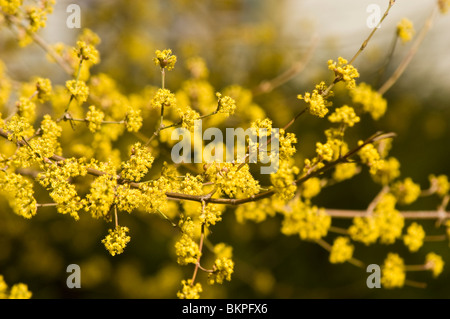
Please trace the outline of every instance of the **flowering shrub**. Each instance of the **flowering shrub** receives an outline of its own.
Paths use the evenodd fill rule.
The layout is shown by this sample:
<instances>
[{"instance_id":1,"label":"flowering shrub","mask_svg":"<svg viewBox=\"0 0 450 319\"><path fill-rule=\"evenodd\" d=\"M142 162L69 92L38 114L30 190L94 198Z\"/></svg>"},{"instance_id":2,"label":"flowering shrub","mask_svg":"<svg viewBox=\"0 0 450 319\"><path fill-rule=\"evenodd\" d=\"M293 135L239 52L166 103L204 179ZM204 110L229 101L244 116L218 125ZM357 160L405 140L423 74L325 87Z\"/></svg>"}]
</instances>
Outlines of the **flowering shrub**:
<instances>
[{"instance_id":1,"label":"flowering shrub","mask_svg":"<svg viewBox=\"0 0 450 319\"><path fill-rule=\"evenodd\" d=\"M156 216L171 230L171 257L183 270L168 265L147 287L156 296L177 287L175 295L181 298L199 298L217 285L228 285L243 264L235 259L235 251L229 244L214 240L214 231L234 211L238 227L273 219L279 221L277 232L323 247L331 264L349 263L362 269L361 276L365 276L366 266L375 261L359 259L358 252L378 243L397 251L399 242L412 254L428 250L426 240L448 240L450 226L447 210L450 185L446 174L430 175L429 188L424 188L411 177L401 175L401 159L389 154L396 132L376 132L367 136L358 136L353 128L381 119L390 108L385 94L403 72L408 59L378 88L359 79L362 75L354 63L369 44L377 28L372 31L352 58L337 57L321 67L332 77L311 85L311 91L299 94L293 103L294 115L283 123L273 119L253 100L258 92L234 84L217 90L209 77L214 71L200 55L184 60L173 50L160 47L144 58L152 67L151 71L159 76L158 84L142 87L140 92L124 93L112 73L96 73L95 68L101 65L100 37L88 28L80 32L74 44L48 44L38 34L52 10L55 1L45 0L34 2L0 0L0 22L2 27L11 29L23 51L34 42L44 48L49 59L67 75L64 81L39 76L25 81L14 80L6 65L0 61L1 158L0 191L14 213L32 222L51 209L79 223L103 223L109 227L95 243L103 246L111 256L133 254L134 230L144 226L129 221L133 213L147 221L146 213ZM238 126L270 130L279 122L279 149L277 170L268 176L256 173L259 163L250 163L247 154L242 162L211 162L203 157L201 163L174 163L169 155L174 143L170 133L179 126L194 132L194 121L202 120L204 128ZM444 258L430 251L420 264L409 264L398 252L389 252L382 264L381 284L385 289L423 285L411 279L409 271L425 270L438 277L443 270ZM346 187L344 182L365 174L380 190L364 210L331 209L321 205L320 194L328 188ZM326 124L323 135L317 136L310 150L300 154L302 135L298 131L290 132L301 119L314 119ZM415 32L410 20L403 19L394 32L403 43L414 40ZM427 211L408 211L404 208L426 196L437 199L438 208ZM0 297L32 297L26 286L13 286L9 291L0 276ZM270 291L274 279L270 274L254 271L259 291ZM95 282L102 262L86 263L81 268L87 271L86 287ZM124 291L139 281L127 272L127 265L123 265L118 284ZM429 238L420 222L425 219L436 219L441 235ZM259 95L274 90L289 79L280 78L259 87ZM448 9L448 1L439 0L429 20ZM186 63L187 77L180 81L176 71ZM74 236L74 243L80 242L80 250L89 240ZM165 244L155 242L138 241L148 246ZM394 4L392 0L388 4L383 20ZM88 231L83 236L96 236ZM267 147L274 140L267 138ZM417 46L423 37L417 37Z\"/></svg>"}]
</instances>

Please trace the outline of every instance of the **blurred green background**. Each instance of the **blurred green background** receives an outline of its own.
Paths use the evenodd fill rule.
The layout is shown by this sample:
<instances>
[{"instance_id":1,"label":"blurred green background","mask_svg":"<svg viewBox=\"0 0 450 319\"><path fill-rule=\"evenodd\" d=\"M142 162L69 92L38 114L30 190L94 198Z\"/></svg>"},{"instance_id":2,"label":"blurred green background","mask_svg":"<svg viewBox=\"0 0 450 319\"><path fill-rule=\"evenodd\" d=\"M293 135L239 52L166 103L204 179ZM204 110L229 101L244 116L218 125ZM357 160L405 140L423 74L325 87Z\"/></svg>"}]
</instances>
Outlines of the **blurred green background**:
<instances>
[{"instance_id":1,"label":"blurred green background","mask_svg":"<svg viewBox=\"0 0 450 319\"><path fill-rule=\"evenodd\" d=\"M254 95L254 102L263 108L276 127L283 127L303 106L296 96L312 89L320 80L331 81L333 76L327 69L327 59L351 58L371 30L366 25L368 4L377 3L384 11L388 1L331 1L182 0L160 1L156 0L138 1L113 0L109 1L78 1L82 14L81 25L98 33L102 40L100 45L101 63L92 70L93 75L103 72L112 76L124 94L140 92L148 85L160 85L160 75L152 60L155 49L171 48L178 60L175 70L168 74L166 85L172 90L177 90L189 74L184 65L189 56L204 57L210 71L209 80L217 91L235 83L256 92L263 81L273 79L300 61L306 62L303 71L273 91ZM174 298L182 279L192 276L193 266L177 266L173 251L176 230L159 216L141 213L121 214L120 223L130 228L131 241L122 255L111 257L100 242L110 226L85 214L77 223L68 216L57 215L53 208L43 208L29 221L13 214L4 199L0 198L0 272L8 283L26 282L36 298ZM408 273L407 278L428 283L426 289L408 287L392 290L366 288L366 271L349 264L333 265L328 262L328 253L319 246L280 234L280 218L276 217L259 224L237 224L232 208L228 208L209 238L213 243L225 242L233 247L235 270L232 281L219 286L204 285L203 297L216 298L449 298L450 268L446 266L440 277L434 280L430 273ZM424 188L428 187L428 174L450 174L449 163L450 118L449 45L445 31L449 24L448 16L439 16L408 70L385 96L388 101L388 112L377 123L366 117L361 125L351 130L351 136L362 139L379 130L397 133L391 154L400 160L402 177L410 176ZM395 35L395 25L403 17L411 18L418 32L436 1L397 1L388 18L355 64L361 74L359 81L375 84L378 71L385 61L389 45ZM35 45L20 50L7 29L0 32L0 58L8 65L8 73L13 79L25 81L35 75L51 78L53 83L63 83L68 78L57 66L46 61L44 52ZM364 209L380 189L364 171L351 180L325 190L313 201L320 206L330 208ZM407 264L423 263L426 253L433 251L443 256L445 262L450 263L448 242L428 243L413 255L400 243L388 246L378 244L368 247L356 243L355 256L367 263L381 264L389 251L399 252ZM298 137L297 163L313 153L315 141L322 140L326 122L305 115L290 128ZM72 45L81 30L66 28L66 7L72 1L57 1L54 11L41 35L51 43L61 41ZM66 268L70 263L81 266L81 289L68 289ZM388 78L412 45L399 43L383 77ZM434 198L421 200L407 209L435 209L439 202ZM445 230L428 221L423 223L428 233L442 234ZM347 227L349 220L333 220L333 225ZM143 132L150 135L155 126L144 124ZM199 273L199 281L205 280L205 274Z\"/></svg>"}]
</instances>

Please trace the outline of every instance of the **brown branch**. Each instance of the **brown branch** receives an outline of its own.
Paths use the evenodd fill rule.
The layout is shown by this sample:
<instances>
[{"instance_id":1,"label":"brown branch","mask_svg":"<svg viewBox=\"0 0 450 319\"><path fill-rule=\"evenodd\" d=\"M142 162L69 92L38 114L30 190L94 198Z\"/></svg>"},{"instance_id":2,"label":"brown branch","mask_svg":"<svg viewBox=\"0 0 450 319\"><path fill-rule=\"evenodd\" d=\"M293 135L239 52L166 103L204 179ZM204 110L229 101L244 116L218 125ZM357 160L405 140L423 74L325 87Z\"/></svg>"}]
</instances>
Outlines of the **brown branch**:
<instances>
[{"instance_id":1,"label":"brown branch","mask_svg":"<svg viewBox=\"0 0 450 319\"><path fill-rule=\"evenodd\" d=\"M166 192L166 196L170 199L186 200L209 203L218 204L239 205L244 203L251 202L271 196L276 193L274 189L271 189L249 197L239 199L231 198L214 198L209 195L211 194L203 195L192 195L170 192ZM393 133L376 133L360 145L355 148L336 160L326 164L322 168L304 175L295 181L296 184L301 184L310 178L324 173L325 172L340 163L347 162L350 157L356 153L363 147L368 144L372 143L385 138L389 138L396 135ZM97 176L101 176L108 173L87 166L87 172L92 175ZM118 183L127 183L134 188L140 188L142 183L130 182L117 176ZM52 160L57 162L61 162L67 160L64 156L54 155L48 158L43 158L44 161L48 161ZM8 132L0 128L0 136L8 140ZM26 145L24 140L22 140L17 142L18 146L22 146Z\"/></svg>"},{"instance_id":2,"label":"brown branch","mask_svg":"<svg viewBox=\"0 0 450 319\"><path fill-rule=\"evenodd\" d=\"M401 211L400 214L406 219L440 219L443 217L446 219L450 219L450 212L428 211L420 210L415 211ZM333 209L325 209L325 212L329 215L335 218L344 218L342 219L348 218L363 217L367 216L367 210L355 210Z\"/></svg>"},{"instance_id":3,"label":"brown branch","mask_svg":"<svg viewBox=\"0 0 450 319\"><path fill-rule=\"evenodd\" d=\"M436 6L426 21L425 25L424 25L412 46L408 53L389 79L378 89L378 93L382 95L392 87L405 70L417 52L420 45L424 39L427 33L430 29L432 25L433 20L437 14L438 10L437 6Z\"/></svg>"}]
</instances>

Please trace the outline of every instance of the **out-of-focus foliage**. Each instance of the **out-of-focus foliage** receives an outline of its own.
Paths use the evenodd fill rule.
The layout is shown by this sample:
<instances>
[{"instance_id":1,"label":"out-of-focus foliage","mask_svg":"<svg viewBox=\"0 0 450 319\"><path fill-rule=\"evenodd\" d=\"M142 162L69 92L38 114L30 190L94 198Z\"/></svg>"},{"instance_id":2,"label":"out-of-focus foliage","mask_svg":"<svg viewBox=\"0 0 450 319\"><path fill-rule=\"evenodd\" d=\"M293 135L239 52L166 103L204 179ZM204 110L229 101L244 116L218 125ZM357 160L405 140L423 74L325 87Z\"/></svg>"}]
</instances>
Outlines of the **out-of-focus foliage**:
<instances>
[{"instance_id":1,"label":"out-of-focus foliage","mask_svg":"<svg viewBox=\"0 0 450 319\"><path fill-rule=\"evenodd\" d=\"M39 30L39 36L57 39L70 47L76 47L80 34L99 51L99 57L88 48L79 48L92 60L83 65L79 77L89 82L89 95L101 108L82 104L85 92L77 85L71 94L78 97L70 107L73 118L88 118L88 124L63 120L60 140L64 157L92 157L119 165L140 149L139 139L151 136L159 124L159 109L153 107L155 94L161 86L161 71L154 63L155 51L170 48L177 57L175 68L166 74L165 87L173 92L178 103L189 105L203 115L214 111L218 92L234 98L236 105L233 116L206 118L209 126L248 127L251 122L268 117L273 120L273 127L284 127L306 104L296 96L312 90L319 81L333 82L335 65L328 70L327 60L337 60L336 51L318 53L313 35L300 29L294 38L284 31L283 1L222 0L214 1L157 0L139 1L112 0L108 1L80 1L82 29L68 29L65 25L67 1L56 2L54 17L48 15L48 24L61 31ZM55 207L40 207L31 221L15 214L3 195L0 199L0 273L10 282L25 282L36 298L175 298L183 280L191 278L194 265L179 267L175 247L180 232L158 213L148 214L142 210L126 213L129 207L125 205L120 213L120 225L126 225L129 233L105 238L112 225L81 210L77 222L69 215L57 214ZM377 243L369 247L360 242L350 243L336 235L331 255L319 245L282 234L284 218L280 213L272 217L254 202L248 212L263 212L257 216L227 206L218 214L223 221L214 226L204 246L222 257L222 264L206 253L201 265L216 265L222 277L199 273L198 280L204 283L201 297L220 298L266 297L270 298L387 297L449 297L447 289L450 272L446 267L438 279L431 281L431 272L407 273L413 280L427 282L428 288L407 287L391 290L366 288L366 271L343 262L349 260L352 252L366 262L383 264L388 253L394 249L405 258L405 264L419 264L430 258L429 251L435 252L448 262L448 240L425 243L423 248L410 255L408 247L416 247L419 230L406 221L403 230L411 236L390 246ZM394 86L385 96L388 103L386 113L377 121L373 113L360 115L364 125L355 125L348 137L354 144L377 131L397 133L390 155L400 159L402 176L410 176L425 190L430 184L429 175L450 175L448 150L450 109L448 92L425 95L416 87L398 89ZM0 58L6 64L0 70L13 80L3 85L0 78L0 101L3 118L11 113L20 94L32 93L35 76L52 79L53 95L46 98L43 90L43 101L31 116L40 119L51 110L61 116L71 96L65 91L66 81L74 80L56 64L51 63L43 50L25 37L20 48L12 31L5 27L0 30ZM379 184L373 183L367 169L352 178L321 190L318 180L310 179L301 191L303 199L311 199L321 207L364 210L379 191ZM323 132L330 124L308 114L289 128L297 137L297 151L293 157L297 164L315 155L317 141L322 141L321 150L330 146L323 141ZM386 56L382 53L375 59L365 58L364 54L354 63L360 74L357 83L365 82L377 87L378 72L384 64ZM139 172L123 170L130 180L138 182L144 176L155 178L160 176L163 163L147 156L147 165L141 166ZM68 289L66 266L77 263L82 268L81 289ZM200 203L169 201L170 221L181 211L199 211ZM305 63L304 70L282 85L272 88L271 81L287 70L300 70L299 61ZM333 105L340 107L352 102L343 84L334 89ZM407 210L436 210L437 198L425 198L409 206ZM334 122L357 123L356 115L344 107L334 116ZM42 184L32 186L38 204L53 201ZM442 227L436 227L436 220L420 221L427 235L442 235ZM105 112L115 122L127 116L127 126L110 126L101 132ZM14 154L15 144L2 139L0 143L2 154ZM384 282L396 282L397 260L391 254L386 262L394 260L390 276ZM154 147L152 157L168 157L168 147ZM227 258L232 255L235 264L231 282L224 280L231 266ZM173 124L168 118L177 116L175 107L167 107L166 126ZM311 54L323 59L320 65L307 64ZM79 183L78 194L88 194L89 183ZM172 146L168 136L161 130L161 145ZM258 175L261 185L271 185L269 176ZM348 227L348 220L333 220L333 226ZM384 74L391 74L398 61L392 60ZM404 178L404 184L395 186L399 192L411 186ZM381 29L377 32L396 35L397 29ZM207 280L224 281L223 285L206 285ZM315 82L305 82L301 77L306 72ZM80 173L72 179L85 178L92 182L93 178ZM102 243L102 239L115 254L111 256ZM397 51L404 52L409 48L398 44ZM77 71L77 58L72 56L73 68ZM98 197L108 196L99 188ZM99 38L88 32L83 29L91 29ZM55 50L64 49L63 45L56 45ZM294 207L303 214L300 204ZM425 65L433 61L416 61ZM104 211L109 218L109 205ZM317 224L329 222L322 218Z\"/></svg>"}]
</instances>

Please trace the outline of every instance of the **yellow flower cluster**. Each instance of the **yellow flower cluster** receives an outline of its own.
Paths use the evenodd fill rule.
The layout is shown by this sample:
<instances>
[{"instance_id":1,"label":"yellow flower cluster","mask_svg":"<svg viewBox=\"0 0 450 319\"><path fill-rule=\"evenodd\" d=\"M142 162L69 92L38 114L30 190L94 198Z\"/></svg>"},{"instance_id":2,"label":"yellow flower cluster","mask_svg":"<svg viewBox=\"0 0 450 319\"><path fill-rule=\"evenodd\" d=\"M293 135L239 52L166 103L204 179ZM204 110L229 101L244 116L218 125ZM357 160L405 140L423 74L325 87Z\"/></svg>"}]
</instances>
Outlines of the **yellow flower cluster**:
<instances>
[{"instance_id":1,"label":"yellow flower cluster","mask_svg":"<svg viewBox=\"0 0 450 319\"><path fill-rule=\"evenodd\" d=\"M0 299L30 299L32 296L32 292L29 291L27 285L22 283L18 283L13 285L10 289L5 281L3 275L0 275Z\"/></svg>"},{"instance_id":2,"label":"yellow flower cluster","mask_svg":"<svg viewBox=\"0 0 450 319\"><path fill-rule=\"evenodd\" d=\"M129 231L128 227L122 226L117 226L114 230L110 229L108 231L109 234L102 240L102 242L111 255L114 256L123 253L126 246L129 242L131 237L127 235Z\"/></svg>"},{"instance_id":3,"label":"yellow flower cluster","mask_svg":"<svg viewBox=\"0 0 450 319\"><path fill-rule=\"evenodd\" d=\"M164 177L160 177L158 180L154 180L150 183L146 183L142 184L140 188L142 191L143 196L142 200L142 204L146 212L152 213L159 209L164 211L167 204L166 192L171 191L170 185Z\"/></svg>"},{"instance_id":4,"label":"yellow flower cluster","mask_svg":"<svg viewBox=\"0 0 450 319\"><path fill-rule=\"evenodd\" d=\"M28 121L29 123L33 122L35 118L35 114L36 106L30 99L22 97L20 97L19 101L16 105L17 109L17 115L21 118Z\"/></svg>"},{"instance_id":5,"label":"yellow flower cluster","mask_svg":"<svg viewBox=\"0 0 450 319\"><path fill-rule=\"evenodd\" d=\"M122 163L122 177L128 180L138 182L147 174L155 158L151 156L150 149L138 142L133 145L131 149L131 153L130 158L127 162Z\"/></svg>"},{"instance_id":6,"label":"yellow flower cluster","mask_svg":"<svg viewBox=\"0 0 450 319\"><path fill-rule=\"evenodd\" d=\"M175 244L175 250L177 258L177 262L181 265L185 265L191 263L195 264L198 258L201 254L197 243L187 234L183 234L179 240Z\"/></svg>"},{"instance_id":7,"label":"yellow flower cluster","mask_svg":"<svg viewBox=\"0 0 450 319\"><path fill-rule=\"evenodd\" d=\"M208 283L210 284L219 283L217 284L222 284L224 280L230 281L231 279L231 275L234 271L234 262L229 258L224 257L220 258L216 258L213 268L213 272L208 274Z\"/></svg>"},{"instance_id":8,"label":"yellow flower cluster","mask_svg":"<svg viewBox=\"0 0 450 319\"><path fill-rule=\"evenodd\" d=\"M194 131L194 121L198 119L200 116L200 114L194 110L189 107L182 108L184 109L178 108L178 111L181 118L182 126L183 127L192 132Z\"/></svg>"},{"instance_id":9,"label":"yellow flower cluster","mask_svg":"<svg viewBox=\"0 0 450 319\"><path fill-rule=\"evenodd\" d=\"M339 56L337 64L335 61L331 60L328 61L328 69L334 71L335 75L339 80L343 80L346 84L346 88L350 89L354 88L356 84L354 79L360 76L356 68L349 64L347 60Z\"/></svg>"},{"instance_id":10,"label":"yellow flower cluster","mask_svg":"<svg viewBox=\"0 0 450 319\"><path fill-rule=\"evenodd\" d=\"M288 160L288 159L294 157L292 156L296 153L296 149L293 144L297 144L297 139L294 133L286 133L284 129L280 129L279 132L279 152L278 157L279 155L279 160L284 161ZM272 156L272 151L271 154Z\"/></svg>"},{"instance_id":11,"label":"yellow flower cluster","mask_svg":"<svg viewBox=\"0 0 450 319\"><path fill-rule=\"evenodd\" d=\"M393 253L389 253L387 257L384 262L384 264L382 268L382 272L381 283L383 287L389 289L402 287L404 284L406 276L405 272L405 268L403 260L398 254Z\"/></svg>"},{"instance_id":12,"label":"yellow flower cluster","mask_svg":"<svg viewBox=\"0 0 450 319\"><path fill-rule=\"evenodd\" d=\"M395 209L396 200L394 196L388 193L383 196L375 208L372 215L361 217L356 217L353 219L353 223L348 229L350 237L355 241L360 241L367 245L374 243L378 238L382 244L391 244L395 242L395 240L401 237L402 231L404 224L404 219L400 212Z\"/></svg>"},{"instance_id":13,"label":"yellow flower cluster","mask_svg":"<svg viewBox=\"0 0 450 319\"><path fill-rule=\"evenodd\" d=\"M141 114L141 110L131 107L129 107L126 114L125 121L126 128L128 132L138 132L142 126L143 119L142 118Z\"/></svg>"},{"instance_id":14,"label":"yellow flower cluster","mask_svg":"<svg viewBox=\"0 0 450 319\"><path fill-rule=\"evenodd\" d=\"M175 107L176 105L176 99L174 94L169 91L171 90L165 89L158 89L158 90L153 98L152 97L151 103L152 107L156 108L169 107Z\"/></svg>"},{"instance_id":15,"label":"yellow flower cluster","mask_svg":"<svg viewBox=\"0 0 450 319\"><path fill-rule=\"evenodd\" d=\"M299 172L299 168L292 165L290 161L280 161L278 171L270 175L270 180L275 190L277 197L283 200L290 200L294 195L297 188L295 181L295 177Z\"/></svg>"},{"instance_id":16,"label":"yellow flower cluster","mask_svg":"<svg viewBox=\"0 0 450 319\"><path fill-rule=\"evenodd\" d=\"M348 228L348 232L352 240L361 242L367 245L371 245L369 244L375 243L379 236L379 232L377 223L375 219L371 216L367 217L360 217L358 216L353 218L353 224Z\"/></svg>"},{"instance_id":17,"label":"yellow flower cluster","mask_svg":"<svg viewBox=\"0 0 450 319\"><path fill-rule=\"evenodd\" d=\"M404 243L408 248L411 252L416 252L423 245L423 241L425 236L425 232L420 224L419 224L415 222L408 227L407 232L408 233L403 236L403 241Z\"/></svg>"},{"instance_id":18,"label":"yellow flower cluster","mask_svg":"<svg viewBox=\"0 0 450 319\"><path fill-rule=\"evenodd\" d=\"M374 91L370 85L363 82L352 89L349 93L352 99L353 103L362 105L363 111L369 113L374 120L378 120L382 116L383 116L387 108L387 103L385 99L378 92Z\"/></svg>"},{"instance_id":19,"label":"yellow flower cluster","mask_svg":"<svg viewBox=\"0 0 450 319\"><path fill-rule=\"evenodd\" d=\"M213 182L218 191L231 197L241 196L248 197L257 194L260 188L259 182L254 178L250 172L248 163L241 166L228 162L224 163L218 163L211 165L207 168L205 173L209 182Z\"/></svg>"},{"instance_id":20,"label":"yellow flower cluster","mask_svg":"<svg viewBox=\"0 0 450 319\"><path fill-rule=\"evenodd\" d=\"M166 49L162 51L157 49L155 53L156 57L154 59L155 64L161 67L161 69L166 69L169 71L173 69L175 64L178 58L174 55L172 55L172 51L170 49Z\"/></svg>"},{"instance_id":21,"label":"yellow flower cluster","mask_svg":"<svg viewBox=\"0 0 450 319\"><path fill-rule=\"evenodd\" d=\"M335 181L339 182L344 180L349 179L356 175L360 170L356 163L350 162L352 163L341 163L336 165L332 176Z\"/></svg>"},{"instance_id":22,"label":"yellow flower cluster","mask_svg":"<svg viewBox=\"0 0 450 319\"><path fill-rule=\"evenodd\" d=\"M350 126L348 127L353 127L356 122L357 124L360 120L359 116L356 115L355 110L351 107L347 105L343 106L335 109L335 110L328 118L329 121L333 123L340 123Z\"/></svg>"},{"instance_id":23,"label":"yellow flower cluster","mask_svg":"<svg viewBox=\"0 0 450 319\"><path fill-rule=\"evenodd\" d=\"M209 114L214 112L217 108L217 98L215 95L215 89L208 81L199 79L188 79L181 84L181 88L176 92L176 99L179 105L190 106L198 111L202 114Z\"/></svg>"},{"instance_id":24,"label":"yellow flower cluster","mask_svg":"<svg viewBox=\"0 0 450 319\"><path fill-rule=\"evenodd\" d=\"M382 167L383 169L383 161L379 153L373 144L367 144L361 148L358 152L358 154L360 158L362 163L367 165L370 169L369 171L371 175L375 175ZM363 143L364 142L360 141L359 140L358 145L362 145Z\"/></svg>"},{"instance_id":25,"label":"yellow flower cluster","mask_svg":"<svg viewBox=\"0 0 450 319\"><path fill-rule=\"evenodd\" d=\"M395 242L395 240L401 237L402 231L404 224L404 219L398 210L395 209L396 201L395 197L391 194L388 193L383 196L377 205L373 213L377 226L380 238L380 242L384 244L391 244Z\"/></svg>"},{"instance_id":26,"label":"yellow flower cluster","mask_svg":"<svg viewBox=\"0 0 450 319\"><path fill-rule=\"evenodd\" d=\"M66 87L70 94L81 103L81 102L86 102L89 94L89 89L85 82L84 81L70 80L66 82Z\"/></svg>"},{"instance_id":27,"label":"yellow flower cluster","mask_svg":"<svg viewBox=\"0 0 450 319\"><path fill-rule=\"evenodd\" d=\"M286 235L291 235L298 234L302 240L317 240L327 235L331 222L331 217L322 210L316 207L302 202L296 198L288 204L288 207L282 211L284 218L282 222L281 232Z\"/></svg>"},{"instance_id":28,"label":"yellow flower cluster","mask_svg":"<svg viewBox=\"0 0 450 319\"><path fill-rule=\"evenodd\" d=\"M90 63L95 64L99 63L99 53L95 47L91 44L88 44L84 41L77 41L76 45L78 45L74 49L74 51L78 58L81 60L89 61Z\"/></svg>"},{"instance_id":29,"label":"yellow flower cluster","mask_svg":"<svg viewBox=\"0 0 450 319\"><path fill-rule=\"evenodd\" d=\"M306 199L310 199L316 196L320 193L321 189L321 180L316 177L312 177L314 178L310 178L301 185L301 195Z\"/></svg>"},{"instance_id":30,"label":"yellow flower cluster","mask_svg":"<svg viewBox=\"0 0 450 319\"><path fill-rule=\"evenodd\" d=\"M407 178L403 181L399 181L395 183L391 186L391 191L396 197L399 204L405 204L405 205L413 203L421 194L421 189L419 185L414 183L411 178Z\"/></svg>"},{"instance_id":31,"label":"yellow flower cluster","mask_svg":"<svg viewBox=\"0 0 450 319\"><path fill-rule=\"evenodd\" d=\"M4 171L0 172L0 191L3 192L6 197L7 198L12 209L16 214L28 219L35 215L37 210L36 203L34 196L33 184L26 178L19 174L11 173Z\"/></svg>"},{"instance_id":32,"label":"yellow flower cluster","mask_svg":"<svg viewBox=\"0 0 450 319\"><path fill-rule=\"evenodd\" d=\"M85 119L88 123L88 127L91 132L94 133L102 128L101 127L102 123L104 119L105 115L102 111L98 109L93 105L91 105L90 107L89 105L89 110L86 115L86 119Z\"/></svg>"},{"instance_id":33,"label":"yellow flower cluster","mask_svg":"<svg viewBox=\"0 0 450 319\"><path fill-rule=\"evenodd\" d=\"M323 144L319 142L316 143L316 152L320 161L332 161L333 157L333 150L328 140L327 143Z\"/></svg>"},{"instance_id":34,"label":"yellow flower cluster","mask_svg":"<svg viewBox=\"0 0 450 319\"><path fill-rule=\"evenodd\" d=\"M430 183L435 190L436 194L441 197L443 197L449 193L450 189L450 184L447 176L445 175L434 176L433 174L429 176L429 179Z\"/></svg>"},{"instance_id":35,"label":"yellow flower cluster","mask_svg":"<svg viewBox=\"0 0 450 319\"><path fill-rule=\"evenodd\" d=\"M26 138L31 136L34 134L34 130L27 119L21 117L17 114L14 114L4 125L4 130L8 132L8 139L12 141L19 141Z\"/></svg>"},{"instance_id":36,"label":"yellow flower cluster","mask_svg":"<svg viewBox=\"0 0 450 319\"><path fill-rule=\"evenodd\" d=\"M322 118L328 113L328 107L332 105L332 103L326 100L326 98L322 95L325 89L325 82L322 82L316 86L312 93L307 92L303 95L298 95L297 98L303 100L309 104L308 111L313 115Z\"/></svg>"},{"instance_id":37,"label":"yellow flower cluster","mask_svg":"<svg viewBox=\"0 0 450 319\"><path fill-rule=\"evenodd\" d=\"M396 158L392 157L390 157L390 158L382 160L379 164L380 164L374 175L372 175L372 179L376 182L381 184L382 185L387 185L400 176L400 163Z\"/></svg>"},{"instance_id":38,"label":"yellow flower cluster","mask_svg":"<svg viewBox=\"0 0 450 319\"><path fill-rule=\"evenodd\" d=\"M86 196L85 210L91 213L92 217L97 219L99 218L103 218L106 220L111 220L110 211L111 207L114 202L115 198L115 188L117 184L117 179L107 173L98 177L92 182L90 188L90 192Z\"/></svg>"},{"instance_id":39,"label":"yellow flower cluster","mask_svg":"<svg viewBox=\"0 0 450 319\"><path fill-rule=\"evenodd\" d=\"M447 12L450 8L450 0L438 0L438 2L439 8L441 13L443 14L447 13Z\"/></svg>"},{"instance_id":40,"label":"yellow flower cluster","mask_svg":"<svg viewBox=\"0 0 450 319\"><path fill-rule=\"evenodd\" d=\"M206 205L204 209L200 208L199 207L200 212L199 217L201 223L207 226L214 225L218 222L222 220L221 216L222 214L223 207L218 205L210 204Z\"/></svg>"},{"instance_id":41,"label":"yellow flower cluster","mask_svg":"<svg viewBox=\"0 0 450 319\"><path fill-rule=\"evenodd\" d=\"M36 83L37 96L36 96L40 103L50 100L52 92L52 87L50 79L41 78L37 78Z\"/></svg>"},{"instance_id":42,"label":"yellow flower cluster","mask_svg":"<svg viewBox=\"0 0 450 319\"><path fill-rule=\"evenodd\" d=\"M397 25L397 33L398 37L402 40L403 43L409 42L412 38L415 32L413 24L409 19L405 18L403 18Z\"/></svg>"},{"instance_id":43,"label":"yellow flower cluster","mask_svg":"<svg viewBox=\"0 0 450 319\"><path fill-rule=\"evenodd\" d=\"M194 195L201 195L203 192L203 180L202 176L198 175L199 176L194 176L189 173L187 173L181 183L177 184L177 191L178 191L185 194Z\"/></svg>"},{"instance_id":44,"label":"yellow flower cluster","mask_svg":"<svg viewBox=\"0 0 450 319\"><path fill-rule=\"evenodd\" d=\"M26 11L27 16L29 23L29 27L27 28L30 32L34 33L38 31L41 28L45 27L46 23L46 12L39 8L35 7L28 7Z\"/></svg>"},{"instance_id":45,"label":"yellow flower cluster","mask_svg":"<svg viewBox=\"0 0 450 319\"><path fill-rule=\"evenodd\" d=\"M426 255L425 262L426 267L432 271L433 275L433 277L437 277L441 274L443 270L444 264L442 257L432 252Z\"/></svg>"},{"instance_id":46,"label":"yellow flower cluster","mask_svg":"<svg viewBox=\"0 0 450 319\"><path fill-rule=\"evenodd\" d=\"M202 292L202 288L201 284L197 282L194 286L192 283L191 279L187 279L189 280L182 280L182 288L181 290L177 292L177 297L180 299L199 299L200 297L200 293Z\"/></svg>"},{"instance_id":47,"label":"yellow flower cluster","mask_svg":"<svg viewBox=\"0 0 450 319\"><path fill-rule=\"evenodd\" d=\"M239 223L243 223L247 220L252 221L258 223L266 220L267 216L274 216L276 212L272 206L272 201L268 198L264 198L264 199L256 201L243 204L238 206L235 211L236 219Z\"/></svg>"},{"instance_id":48,"label":"yellow flower cluster","mask_svg":"<svg viewBox=\"0 0 450 319\"><path fill-rule=\"evenodd\" d=\"M335 239L331 248L329 259L330 263L343 263L351 259L353 255L354 247L354 246L350 244L350 241L348 237L347 237L340 236Z\"/></svg>"},{"instance_id":49,"label":"yellow flower cluster","mask_svg":"<svg viewBox=\"0 0 450 319\"><path fill-rule=\"evenodd\" d=\"M141 190L132 188L127 184L118 185L116 189L115 199L114 203L117 207L117 209L122 211L126 211L130 213L137 208L142 204L142 198L143 196Z\"/></svg>"},{"instance_id":50,"label":"yellow flower cluster","mask_svg":"<svg viewBox=\"0 0 450 319\"><path fill-rule=\"evenodd\" d=\"M57 205L57 211L62 214L70 214L75 220L79 219L78 211L83 208L84 204L77 192L75 185L69 182L69 178L79 176L84 176L88 173L83 159L66 159L66 160L57 164L55 163L47 164L43 167L45 172L38 175L38 180L41 185L47 188L50 192L49 194L52 199Z\"/></svg>"},{"instance_id":51,"label":"yellow flower cluster","mask_svg":"<svg viewBox=\"0 0 450 319\"><path fill-rule=\"evenodd\" d=\"M19 9L22 4L22 0L0 0L0 7L3 12L10 15L15 15Z\"/></svg>"},{"instance_id":52,"label":"yellow flower cluster","mask_svg":"<svg viewBox=\"0 0 450 319\"><path fill-rule=\"evenodd\" d=\"M218 105L217 109L219 113L223 113L227 116L233 114L236 108L236 104L235 100L228 96L222 96L222 94L218 92L216 95L218 99Z\"/></svg>"}]
</instances>

